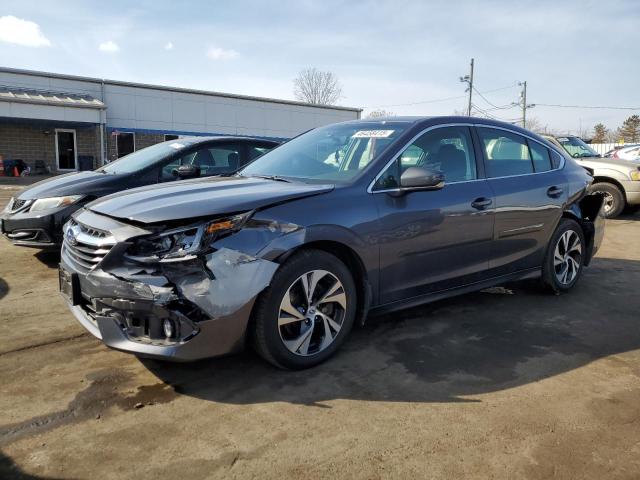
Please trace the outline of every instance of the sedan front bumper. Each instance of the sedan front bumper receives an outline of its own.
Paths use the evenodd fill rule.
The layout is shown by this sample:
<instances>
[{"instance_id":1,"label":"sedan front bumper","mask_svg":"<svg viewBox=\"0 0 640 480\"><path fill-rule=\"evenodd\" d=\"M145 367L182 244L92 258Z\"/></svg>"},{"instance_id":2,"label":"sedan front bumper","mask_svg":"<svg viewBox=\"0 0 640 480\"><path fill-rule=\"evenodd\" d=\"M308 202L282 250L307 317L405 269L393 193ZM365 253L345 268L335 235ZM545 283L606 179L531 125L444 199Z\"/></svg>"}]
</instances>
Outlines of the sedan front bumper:
<instances>
[{"instance_id":1,"label":"sedan front bumper","mask_svg":"<svg viewBox=\"0 0 640 480\"><path fill-rule=\"evenodd\" d=\"M135 263L125 253L131 242L116 235L112 247L102 244L97 251L109 251L95 266L88 268L79 255L91 248L86 233L79 233L77 244L71 244L65 236L60 265L60 288L77 320L92 334L109 347L143 356L176 361L189 361L236 352L243 348L248 323L256 296L270 283L278 264L226 248L215 250L205 255L174 262ZM111 224L109 231L122 232L125 237L138 228L124 225L119 229L115 220L84 211L73 219L86 224L76 223L92 233L105 228L105 223ZM164 326L168 321L172 333L168 334Z\"/></svg>"},{"instance_id":2,"label":"sedan front bumper","mask_svg":"<svg viewBox=\"0 0 640 480\"><path fill-rule=\"evenodd\" d=\"M232 317L224 319L209 320L200 324L200 331L192 338L184 342L166 343L155 343L142 341L128 337L126 325L120 323L118 318L110 316L100 316L92 317L83 307L69 304L70 310L81 325L110 348L144 357L180 362L193 361L214 356L218 356L239 351L243 348L245 331L241 326L247 323L253 303L252 301L246 308ZM158 321L163 319L158 317Z\"/></svg>"},{"instance_id":3,"label":"sedan front bumper","mask_svg":"<svg viewBox=\"0 0 640 480\"><path fill-rule=\"evenodd\" d=\"M62 226L68 219L81 205L71 205L66 207L49 211L36 212L32 213L28 211L4 212L0 217L0 226L1 232L13 245L47 249L50 248L59 248L62 242Z\"/></svg>"}]
</instances>

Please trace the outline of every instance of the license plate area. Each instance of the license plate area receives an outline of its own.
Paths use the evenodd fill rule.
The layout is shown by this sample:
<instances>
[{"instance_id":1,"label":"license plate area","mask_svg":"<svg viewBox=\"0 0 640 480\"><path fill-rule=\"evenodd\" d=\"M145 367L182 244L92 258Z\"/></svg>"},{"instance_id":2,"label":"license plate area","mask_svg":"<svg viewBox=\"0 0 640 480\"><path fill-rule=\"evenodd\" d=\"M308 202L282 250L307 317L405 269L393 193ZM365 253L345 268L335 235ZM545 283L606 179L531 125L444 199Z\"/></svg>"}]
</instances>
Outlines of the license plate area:
<instances>
[{"instance_id":1,"label":"license plate area","mask_svg":"<svg viewBox=\"0 0 640 480\"><path fill-rule=\"evenodd\" d=\"M59 289L63 296L74 306L80 304L81 298L81 294L78 274L66 271L61 265L59 268Z\"/></svg>"}]
</instances>

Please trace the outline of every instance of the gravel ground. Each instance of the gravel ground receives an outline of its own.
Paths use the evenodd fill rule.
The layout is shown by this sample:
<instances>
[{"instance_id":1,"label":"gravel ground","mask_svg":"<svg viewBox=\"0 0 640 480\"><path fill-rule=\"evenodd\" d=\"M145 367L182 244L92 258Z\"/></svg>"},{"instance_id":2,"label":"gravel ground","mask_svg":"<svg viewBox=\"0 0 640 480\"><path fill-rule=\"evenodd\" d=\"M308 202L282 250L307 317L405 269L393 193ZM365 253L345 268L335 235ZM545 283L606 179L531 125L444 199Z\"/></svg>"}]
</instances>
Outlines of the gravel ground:
<instances>
[{"instance_id":1,"label":"gravel ground","mask_svg":"<svg viewBox=\"0 0 640 480\"><path fill-rule=\"evenodd\" d=\"M366 327L354 330L344 349L332 360L313 370L292 373L275 370L251 353L179 366L144 360L108 349L78 326L57 293L57 256L15 247L0 238L0 478L190 478L530 478L640 478L640 298L634 290L640 283L640 215L609 221L604 246L572 294L557 296L542 293L535 282L518 283L368 320ZM0 208L17 188L0 188Z\"/></svg>"}]
</instances>

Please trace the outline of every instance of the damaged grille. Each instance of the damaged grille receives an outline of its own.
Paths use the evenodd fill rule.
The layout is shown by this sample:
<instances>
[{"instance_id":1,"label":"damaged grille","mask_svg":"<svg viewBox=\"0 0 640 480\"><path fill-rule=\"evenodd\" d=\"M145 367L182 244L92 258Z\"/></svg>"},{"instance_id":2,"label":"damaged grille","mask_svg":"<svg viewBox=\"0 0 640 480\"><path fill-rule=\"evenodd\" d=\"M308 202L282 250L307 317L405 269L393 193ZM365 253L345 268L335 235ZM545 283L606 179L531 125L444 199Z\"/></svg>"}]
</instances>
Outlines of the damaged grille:
<instances>
[{"instance_id":1,"label":"damaged grille","mask_svg":"<svg viewBox=\"0 0 640 480\"><path fill-rule=\"evenodd\" d=\"M87 271L96 267L109 252L115 243L115 239L107 232L101 230L95 229L71 219L65 229L63 245L63 250L76 266L82 270Z\"/></svg>"}]
</instances>

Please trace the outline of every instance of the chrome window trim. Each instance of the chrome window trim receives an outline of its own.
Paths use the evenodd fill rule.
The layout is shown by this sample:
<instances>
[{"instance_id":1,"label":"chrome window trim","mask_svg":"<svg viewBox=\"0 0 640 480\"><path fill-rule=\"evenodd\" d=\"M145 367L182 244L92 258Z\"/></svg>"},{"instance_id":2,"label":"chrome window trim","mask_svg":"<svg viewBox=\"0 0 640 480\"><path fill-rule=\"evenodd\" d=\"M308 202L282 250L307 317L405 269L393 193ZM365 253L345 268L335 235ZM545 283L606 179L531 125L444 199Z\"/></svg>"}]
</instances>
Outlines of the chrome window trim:
<instances>
[{"instance_id":1,"label":"chrome window trim","mask_svg":"<svg viewBox=\"0 0 640 480\"><path fill-rule=\"evenodd\" d=\"M533 172L529 173L496 177L492 177L478 178L470 180L454 182L445 182L445 186L450 185L497 179L512 178L533 175L545 174L561 170L565 167L566 161L566 157L542 142L526 134L505 127L474 123L470 122L468 123L451 123L431 126L424 129L417 134L403 146L401 150L388 161L370 183L366 192L373 194L391 192L397 192L402 190L400 187L391 189L377 190L373 190L373 186L391 164L410 146L422 135L432 130L439 128L462 126L480 128L490 128L504 131L521 136L537 143L551 152L560 156L560 165L556 168L541 172ZM477 169L477 157L476 159L476 171ZM480 145L481 151L484 146ZM485 154L483 151L483 158Z\"/></svg>"}]
</instances>

